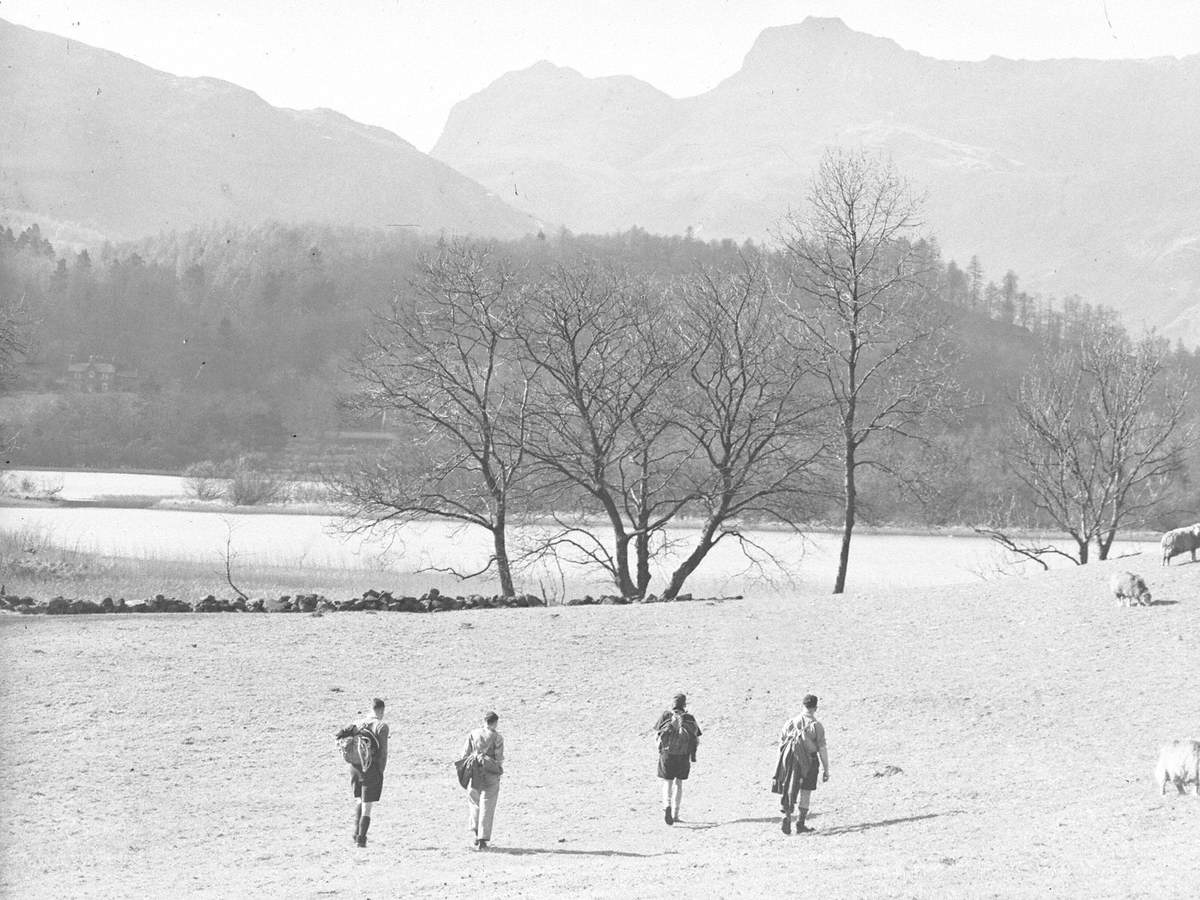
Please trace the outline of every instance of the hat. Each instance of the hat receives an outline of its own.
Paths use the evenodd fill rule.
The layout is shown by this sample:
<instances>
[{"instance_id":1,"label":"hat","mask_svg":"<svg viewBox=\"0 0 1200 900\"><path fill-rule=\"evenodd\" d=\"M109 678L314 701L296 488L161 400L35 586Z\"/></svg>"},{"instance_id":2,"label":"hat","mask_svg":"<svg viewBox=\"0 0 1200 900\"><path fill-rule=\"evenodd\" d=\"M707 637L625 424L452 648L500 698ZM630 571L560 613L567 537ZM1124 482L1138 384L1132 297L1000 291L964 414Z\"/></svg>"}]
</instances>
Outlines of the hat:
<instances>
[{"instance_id":1,"label":"hat","mask_svg":"<svg viewBox=\"0 0 1200 900\"><path fill-rule=\"evenodd\" d=\"M810 709L816 708L818 703L818 697L812 694L808 694L804 696L802 703L804 707Z\"/></svg>"},{"instance_id":2,"label":"hat","mask_svg":"<svg viewBox=\"0 0 1200 900\"><path fill-rule=\"evenodd\" d=\"M684 693L678 693L674 695L673 702L673 708L680 709L686 708L687 698Z\"/></svg>"}]
</instances>

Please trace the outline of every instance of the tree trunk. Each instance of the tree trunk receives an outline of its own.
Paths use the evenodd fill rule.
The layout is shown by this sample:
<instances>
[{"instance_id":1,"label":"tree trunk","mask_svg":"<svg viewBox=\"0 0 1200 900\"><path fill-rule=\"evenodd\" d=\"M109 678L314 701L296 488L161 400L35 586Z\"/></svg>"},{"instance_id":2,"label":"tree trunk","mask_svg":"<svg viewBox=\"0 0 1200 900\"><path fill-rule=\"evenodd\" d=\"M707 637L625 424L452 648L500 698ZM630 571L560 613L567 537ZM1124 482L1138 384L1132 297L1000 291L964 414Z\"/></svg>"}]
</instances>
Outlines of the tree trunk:
<instances>
[{"instance_id":1,"label":"tree trunk","mask_svg":"<svg viewBox=\"0 0 1200 900\"><path fill-rule=\"evenodd\" d=\"M650 559L650 535L645 529L645 523L641 523L642 528L635 537L635 552L637 572L637 590L636 597L640 598L644 597L649 586L651 576L649 563Z\"/></svg>"},{"instance_id":2,"label":"tree trunk","mask_svg":"<svg viewBox=\"0 0 1200 900\"><path fill-rule=\"evenodd\" d=\"M687 578L695 571L714 544L712 537L716 530L717 523L710 521L706 525L699 541L690 554L682 562L672 575L668 585L663 594L663 600L673 600L678 596Z\"/></svg>"},{"instance_id":3,"label":"tree trunk","mask_svg":"<svg viewBox=\"0 0 1200 900\"><path fill-rule=\"evenodd\" d=\"M616 586L622 597L632 597L636 595L636 590L631 577L629 565L629 550L630 536L626 534L622 528L614 528L615 536Z\"/></svg>"},{"instance_id":4,"label":"tree trunk","mask_svg":"<svg viewBox=\"0 0 1200 900\"><path fill-rule=\"evenodd\" d=\"M1099 560L1104 561L1108 559L1108 555L1115 538L1116 530L1114 529L1097 538L1098 556Z\"/></svg>"},{"instance_id":5,"label":"tree trunk","mask_svg":"<svg viewBox=\"0 0 1200 900\"><path fill-rule=\"evenodd\" d=\"M1076 539L1077 546L1079 551L1079 561L1080 565L1086 565L1089 561L1090 540L1086 539Z\"/></svg>"},{"instance_id":6,"label":"tree trunk","mask_svg":"<svg viewBox=\"0 0 1200 900\"><path fill-rule=\"evenodd\" d=\"M615 586L622 597L632 597L636 595L636 590L631 577L629 563L629 547L631 536L625 531L622 517L611 495L606 491L592 491L603 507L608 518L614 535L615 563Z\"/></svg>"},{"instance_id":7,"label":"tree trunk","mask_svg":"<svg viewBox=\"0 0 1200 900\"><path fill-rule=\"evenodd\" d=\"M844 483L844 521L839 558L839 564L833 592L839 594L844 592L850 552L851 539L856 517L855 452L854 446L847 442L845 458Z\"/></svg>"},{"instance_id":8,"label":"tree trunk","mask_svg":"<svg viewBox=\"0 0 1200 900\"><path fill-rule=\"evenodd\" d=\"M502 595L508 597L515 596L515 592L506 545L506 533L502 518L493 529L494 555L501 588Z\"/></svg>"}]
</instances>

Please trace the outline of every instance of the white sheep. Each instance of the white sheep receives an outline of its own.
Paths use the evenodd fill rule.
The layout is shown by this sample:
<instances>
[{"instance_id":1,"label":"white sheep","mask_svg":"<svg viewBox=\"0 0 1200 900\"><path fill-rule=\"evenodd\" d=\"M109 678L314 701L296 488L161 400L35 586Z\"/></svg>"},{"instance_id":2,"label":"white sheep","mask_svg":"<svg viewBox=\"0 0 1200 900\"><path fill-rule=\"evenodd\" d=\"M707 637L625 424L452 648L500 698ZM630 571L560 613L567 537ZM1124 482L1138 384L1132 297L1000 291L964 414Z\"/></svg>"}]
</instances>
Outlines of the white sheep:
<instances>
[{"instance_id":1,"label":"white sheep","mask_svg":"<svg viewBox=\"0 0 1200 900\"><path fill-rule=\"evenodd\" d=\"M1196 550L1200 548L1200 522L1193 525L1174 529L1167 532L1161 537L1162 557L1162 565L1168 565L1172 557L1190 551L1192 561L1196 562Z\"/></svg>"},{"instance_id":2,"label":"white sheep","mask_svg":"<svg viewBox=\"0 0 1200 900\"><path fill-rule=\"evenodd\" d=\"M1110 581L1110 586L1118 605L1151 605L1151 594L1144 580L1134 573L1126 571L1114 573Z\"/></svg>"}]
</instances>

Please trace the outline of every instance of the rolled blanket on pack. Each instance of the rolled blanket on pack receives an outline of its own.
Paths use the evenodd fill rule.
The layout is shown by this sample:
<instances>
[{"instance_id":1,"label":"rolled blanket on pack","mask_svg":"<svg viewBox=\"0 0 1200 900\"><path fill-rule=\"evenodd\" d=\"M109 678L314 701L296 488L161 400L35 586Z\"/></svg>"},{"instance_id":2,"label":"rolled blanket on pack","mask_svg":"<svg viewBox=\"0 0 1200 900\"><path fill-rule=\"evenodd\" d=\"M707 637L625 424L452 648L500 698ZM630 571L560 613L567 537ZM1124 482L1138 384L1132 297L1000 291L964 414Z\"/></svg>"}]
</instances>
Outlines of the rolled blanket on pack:
<instances>
[{"instance_id":1,"label":"rolled blanket on pack","mask_svg":"<svg viewBox=\"0 0 1200 900\"><path fill-rule=\"evenodd\" d=\"M771 792L778 794L787 794L794 782L798 781L802 782L811 764L811 756L804 750L801 741L788 741L780 746L778 762L772 782Z\"/></svg>"}]
</instances>

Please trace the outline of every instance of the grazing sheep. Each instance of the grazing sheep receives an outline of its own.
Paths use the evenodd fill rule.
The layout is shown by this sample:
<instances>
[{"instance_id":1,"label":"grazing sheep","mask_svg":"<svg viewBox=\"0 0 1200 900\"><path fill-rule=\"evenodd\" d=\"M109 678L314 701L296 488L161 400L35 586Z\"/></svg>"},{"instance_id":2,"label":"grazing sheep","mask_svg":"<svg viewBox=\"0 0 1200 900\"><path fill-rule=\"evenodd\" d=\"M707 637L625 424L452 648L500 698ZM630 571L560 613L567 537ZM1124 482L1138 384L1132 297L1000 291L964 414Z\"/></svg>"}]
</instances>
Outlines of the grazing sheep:
<instances>
[{"instance_id":1,"label":"grazing sheep","mask_svg":"<svg viewBox=\"0 0 1200 900\"><path fill-rule=\"evenodd\" d=\"M1151 605L1151 595L1144 580L1139 576L1128 571L1114 573L1110 581L1110 587L1119 605L1131 606L1136 605Z\"/></svg>"},{"instance_id":2,"label":"grazing sheep","mask_svg":"<svg viewBox=\"0 0 1200 900\"><path fill-rule=\"evenodd\" d=\"M1196 551L1200 546L1200 522L1191 526L1174 529L1165 533L1161 539L1162 555L1162 565L1168 565L1171 557L1190 551L1192 561L1196 562Z\"/></svg>"},{"instance_id":3,"label":"grazing sheep","mask_svg":"<svg viewBox=\"0 0 1200 900\"><path fill-rule=\"evenodd\" d=\"M1169 743L1163 746L1155 769L1155 782L1160 788L1162 794L1166 793L1167 782L1173 782L1179 793L1184 795L1186 783L1194 784L1196 796L1200 796L1200 741L1182 740Z\"/></svg>"}]
</instances>

